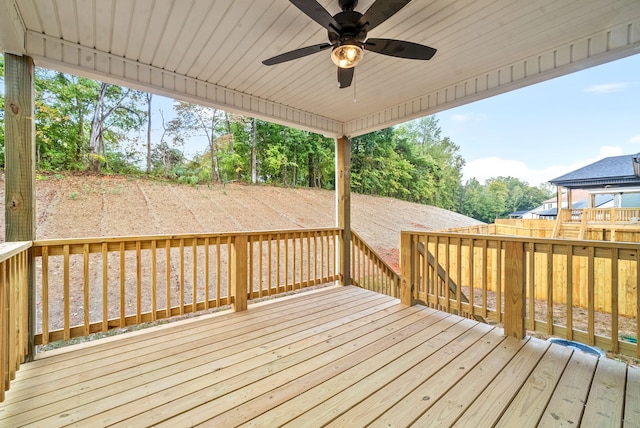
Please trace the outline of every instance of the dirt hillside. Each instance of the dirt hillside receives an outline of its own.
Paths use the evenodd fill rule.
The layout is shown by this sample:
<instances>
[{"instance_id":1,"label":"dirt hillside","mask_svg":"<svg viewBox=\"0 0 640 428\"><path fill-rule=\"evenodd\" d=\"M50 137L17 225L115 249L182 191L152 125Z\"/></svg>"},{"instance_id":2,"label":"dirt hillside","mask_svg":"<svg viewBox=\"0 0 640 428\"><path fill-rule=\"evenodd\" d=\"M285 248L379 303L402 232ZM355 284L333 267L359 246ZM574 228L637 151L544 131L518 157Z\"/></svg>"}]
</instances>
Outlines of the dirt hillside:
<instances>
[{"instance_id":1,"label":"dirt hillside","mask_svg":"<svg viewBox=\"0 0 640 428\"><path fill-rule=\"evenodd\" d=\"M73 176L49 175L39 176L36 183L37 197L37 239L218 232L328 227L335 226L335 192L318 189L294 189L236 184L218 185L213 187L180 185L142 179L117 176ZM380 197L352 194L352 228L393 266L398 266L398 247L401 230L436 230L454 227L479 224L476 220L439 208ZM0 177L0 238L4 240L4 177Z\"/></svg>"}]
</instances>

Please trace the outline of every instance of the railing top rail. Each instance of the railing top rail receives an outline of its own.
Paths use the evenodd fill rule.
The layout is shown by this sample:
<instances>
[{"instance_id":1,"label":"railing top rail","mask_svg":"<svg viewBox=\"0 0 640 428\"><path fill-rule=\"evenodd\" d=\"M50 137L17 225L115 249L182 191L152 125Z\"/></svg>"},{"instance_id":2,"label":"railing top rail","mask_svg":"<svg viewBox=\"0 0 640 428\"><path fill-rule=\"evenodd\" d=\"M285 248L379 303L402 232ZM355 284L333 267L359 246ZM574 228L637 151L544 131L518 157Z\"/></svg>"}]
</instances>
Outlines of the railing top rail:
<instances>
[{"instance_id":1,"label":"railing top rail","mask_svg":"<svg viewBox=\"0 0 640 428\"><path fill-rule=\"evenodd\" d=\"M547 238L527 237L504 235L472 234L445 232L417 231L401 231L401 234L425 235L454 238L468 238L486 240L547 244L551 243L565 246L570 245L578 247L587 247L614 248L626 250L638 250L638 243L632 243L586 240L575 240L555 238Z\"/></svg>"},{"instance_id":2,"label":"railing top rail","mask_svg":"<svg viewBox=\"0 0 640 428\"><path fill-rule=\"evenodd\" d=\"M190 239L213 238L235 236L255 236L278 235L317 232L340 232L341 228L330 227L325 228L308 228L277 230L245 231L234 232L212 233L195 233L183 234L161 235L120 236L104 237L72 238L56 239L49 239L37 240L33 242L33 247L54 246L59 245L96 244L116 242L155 241L182 239Z\"/></svg>"},{"instance_id":3,"label":"railing top rail","mask_svg":"<svg viewBox=\"0 0 640 428\"><path fill-rule=\"evenodd\" d=\"M3 262L16 255L28 249L32 246L32 242L28 241L20 241L16 242L6 242L0 243L0 262Z\"/></svg>"}]
</instances>

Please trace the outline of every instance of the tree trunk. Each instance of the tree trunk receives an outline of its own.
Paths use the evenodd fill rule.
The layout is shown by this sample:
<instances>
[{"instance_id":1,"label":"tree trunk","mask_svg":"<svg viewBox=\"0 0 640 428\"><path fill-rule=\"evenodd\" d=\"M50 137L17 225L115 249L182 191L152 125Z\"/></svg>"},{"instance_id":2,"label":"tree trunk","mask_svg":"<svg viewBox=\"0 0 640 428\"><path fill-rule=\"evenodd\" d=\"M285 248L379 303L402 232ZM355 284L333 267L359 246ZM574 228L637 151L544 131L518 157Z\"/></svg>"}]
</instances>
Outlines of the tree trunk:
<instances>
[{"instance_id":1,"label":"tree trunk","mask_svg":"<svg viewBox=\"0 0 640 428\"><path fill-rule=\"evenodd\" d=\"M312 188L315 187L316 180L315 179L315 171L313 159L313 155L310 151L310 153L308 153L308 187Z\"/></svg>"},{"instance_id":2,"label":"tree trunk","mask_svg":"<svg viewBox=\"0 0 640 428\"><path fill-rule=\"evenodd\" d=\"M284 153L283 160L283 185L287 187L287 178L288 162L286 154L287 150L286 144L287 140L287 128L285 127L283 131L283 155Z\"/></svg>"},{"instance_id":3,"label":"tree trunk","mask_svg":"<svg viewBox=\"0 0 640 428\"><path fill-rule=\"evenodd\" d=\"M211 136L210 144L211 172L211 183L212 185L220 179L217 175L216 163L215 158L215 143L213 139L213 136Z\"/></svg>"},{"instance_id":4,"label":"tree trunk","mask_svg":"<svg viewBox=\"0 0 640 428\"><path fill-rule=\"evenodd\" d=\"M86 151L84 143L84 116L82 107L80 101L79 97L76 97L76 106L78 111L79 123L79 129L78 134L80 146L80 160L85 170L87 166L86 161ZM77 154L75 161L78 161Z\"/></svg>"},{"instance_id":5,"label":"tree trunk","mask_svg":"<svg viewBox=\"0 0 640 428\"><path fill-rule=\"evenodd\" d=\"M92 121L89 148L90 148L89 155L89 166L91 171L96 172L100 172L101 163L99 159L100 147L99 148L102 131L103 120L102 113L107 84L102 82L101 85Z\"/></svg>"},{"instance_id":6,"label":"tree trunk","mask_svg":"<svg viewBox=\"0 0 640 428\"><path fill-rule=\"evenodd\" d=\"M251 180L252 184L257 184L257 168L256 145L256 131L257 123L254 117L251 124Z\"/></svg>"},{"instance_id":7,"label":"tree trunk","mask_svg":"<svg viewBox=\"0 0 640 428\"><path fill-rule=\"evenodd\" d=\"M146 164L147 162L146 170L147 174L151 174L151 136L152 120L151 116L152 112L152 94L148 93L147 96L148 109L147 111L148 115L147 132L147 155Z\"/></svg>"}]
</instances>

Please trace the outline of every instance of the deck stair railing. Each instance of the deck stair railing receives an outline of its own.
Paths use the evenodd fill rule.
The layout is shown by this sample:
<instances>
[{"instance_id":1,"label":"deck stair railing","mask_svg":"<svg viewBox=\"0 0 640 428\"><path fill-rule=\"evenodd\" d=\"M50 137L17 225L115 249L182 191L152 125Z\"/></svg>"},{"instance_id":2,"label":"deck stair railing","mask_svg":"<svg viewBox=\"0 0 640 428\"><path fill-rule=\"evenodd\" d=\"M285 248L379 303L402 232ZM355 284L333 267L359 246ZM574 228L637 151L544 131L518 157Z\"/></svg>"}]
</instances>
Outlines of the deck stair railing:
<instances>
[{"instance_id":1,"label":"deck stair railing","mask_svg":"<svg viewBox=\"0 0 640 428\"><path fill-rule=\"evenodd\" d=\"M637 291L640 284L640 248L637 244L528 238L501 236L427 232L401 232L401 300L408 304L418 300L444 311L472 317L479 315L491 322L503 323L506 335L517 336L524 335L525 329L576 341L617 353L640 357L640 345L638 339L640 304ZM458 285L454 290L448 285L451 280ZM434 263L428 261L432 256Z\"/></svg>"},{"instance_id":2,"label":"deck stair railing","mask_svg":"<svg viewBox=\"0 0 640 428\"><path fill-rule=\"evenodd\" d=\"M363 288L393 297L399 297L399 285L400 279L398 273L374 250L352 230L351 233L351 280L353 284Z\"/></svg>"},{"instance_id":3,"label":"deck stair railing","mask_svg":"<svg viewBox=\"0 0 640 428\"><path fill-rule=\"evenodd\" d=\"M27 353L28 337L28 251L32 242L6 242L0 244L0 384L0 402L4 400L5 391L9 389L10 381L15 379L16 374Z\"/></svg>"}]
</instances>

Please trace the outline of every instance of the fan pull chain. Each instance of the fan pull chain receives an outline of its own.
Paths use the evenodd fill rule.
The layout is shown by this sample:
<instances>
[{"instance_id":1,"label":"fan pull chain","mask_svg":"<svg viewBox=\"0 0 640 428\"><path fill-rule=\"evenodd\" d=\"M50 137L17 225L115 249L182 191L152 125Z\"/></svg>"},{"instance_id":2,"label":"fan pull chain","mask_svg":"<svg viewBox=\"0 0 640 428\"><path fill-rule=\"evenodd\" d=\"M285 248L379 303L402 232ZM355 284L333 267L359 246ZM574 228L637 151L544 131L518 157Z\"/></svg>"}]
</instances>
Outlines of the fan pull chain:
<instances>
[{"instance_id":1,"label":"fan pull chain","mask_svg":"<svg viewBox=\"0 0 640 428\"><path fill-rule=\"evenodd\" d=\"M353 97L353 102L355 103L357 102L356 93L356 75L355 70L354 68L353 84L353 88L354 92Z\"/></svg>"}]
</instances>

